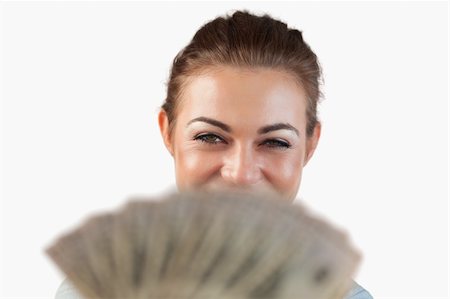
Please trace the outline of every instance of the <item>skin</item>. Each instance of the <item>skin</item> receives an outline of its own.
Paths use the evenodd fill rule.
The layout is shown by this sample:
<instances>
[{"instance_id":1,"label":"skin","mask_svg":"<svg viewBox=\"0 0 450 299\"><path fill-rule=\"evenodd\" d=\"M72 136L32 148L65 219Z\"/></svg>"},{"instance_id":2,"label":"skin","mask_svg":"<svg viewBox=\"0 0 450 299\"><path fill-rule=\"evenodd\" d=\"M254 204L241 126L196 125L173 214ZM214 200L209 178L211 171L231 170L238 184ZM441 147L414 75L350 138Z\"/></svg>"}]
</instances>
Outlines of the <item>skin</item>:
<instances>
[{"instance_id":1,"label":"skin","mask_svg":"<svg viewBox=\"0 0 450 299\"><path fill-rule=\"evenodd\" d=\"M317 125L311 138L306 136L306 93L302 86L298 84L293 76L286 72L265 68L240 68L225 66L210 68L198 75L191 76L183 90L177 111L175 127L170 135L167 115L163 109L159 112L158 121L164 143L174 160L177 186L179 190L199 189L208 190L229 190L254 193L261 192L275 194L290 202L294 200L300 185L303 168L312 157L320 137L320 124Z\"/></svg>"}]
</instances>

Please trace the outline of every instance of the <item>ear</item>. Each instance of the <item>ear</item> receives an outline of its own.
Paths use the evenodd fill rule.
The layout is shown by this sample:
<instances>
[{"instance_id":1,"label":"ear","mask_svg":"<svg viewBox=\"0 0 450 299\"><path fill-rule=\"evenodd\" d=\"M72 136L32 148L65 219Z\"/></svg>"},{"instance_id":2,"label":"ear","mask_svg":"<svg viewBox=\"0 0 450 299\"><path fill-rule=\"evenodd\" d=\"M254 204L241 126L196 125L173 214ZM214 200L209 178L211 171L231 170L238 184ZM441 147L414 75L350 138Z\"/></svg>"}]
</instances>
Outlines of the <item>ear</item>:
<instances>
[{"instance_id":1,"label":"ear","mask_svg":"<svg viewBox=\"0 0 450 299\"><path fill-rule=\"evenodd\" d=\"M304 163L304 167L307 164L312 157L318 144L320 138L321 132L321 123L319 122L318 121L314 129L312 136L311 136L307 138L306 147L306 151Z\"/></svg>"},{"instance_id":2,"label":"ear","mask_svg":"<svg viewBox=\"0 0 450 299\"><path fill-rule=\"evenodd\" d=\"M170 137L169 130L169 123L167 115L164 109L161 108L158 114L158 122L162 138L166 147L172 156L174 155L173 150L173 146L172 141Z\"/></svg>"}]
</instances>

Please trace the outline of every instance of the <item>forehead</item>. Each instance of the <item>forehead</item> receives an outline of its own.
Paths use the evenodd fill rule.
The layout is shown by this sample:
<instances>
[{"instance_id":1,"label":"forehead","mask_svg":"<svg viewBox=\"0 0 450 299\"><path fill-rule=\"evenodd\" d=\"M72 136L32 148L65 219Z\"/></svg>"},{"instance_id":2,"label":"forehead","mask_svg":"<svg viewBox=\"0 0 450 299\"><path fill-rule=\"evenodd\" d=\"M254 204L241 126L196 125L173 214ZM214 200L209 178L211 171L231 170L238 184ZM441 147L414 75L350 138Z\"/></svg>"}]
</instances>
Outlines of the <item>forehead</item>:
<instances>
[{"instance_id":1,"label":"forehead","mask_svg":"<svg viewBox=\"0 0 450 299\"><path fill-rule=\"evenodd\" d=\"M214 117L227 122L241 123L245 122L250 125L254 123L289 122L301 123L305 121L306 101L306 92L293 76L287 72L265 68L255 68L215 67L195 76L191 76L184 87L179 108L179 118L184 118L204 116Z\"/></svg>"}]
</instances>

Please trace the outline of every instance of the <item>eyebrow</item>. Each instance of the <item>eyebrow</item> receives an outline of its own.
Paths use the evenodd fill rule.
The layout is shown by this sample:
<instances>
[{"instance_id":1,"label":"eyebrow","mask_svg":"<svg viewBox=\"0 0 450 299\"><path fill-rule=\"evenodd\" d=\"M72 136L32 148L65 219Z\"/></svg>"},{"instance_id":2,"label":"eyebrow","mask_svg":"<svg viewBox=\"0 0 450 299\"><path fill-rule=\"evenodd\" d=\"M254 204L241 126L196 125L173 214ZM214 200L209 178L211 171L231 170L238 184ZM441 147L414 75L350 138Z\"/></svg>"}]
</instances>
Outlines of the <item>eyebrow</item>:
<instances>
[{"instance_id":1,"label":"eyebrow","mask_svg":"<svg viewBox=\"0 0 450 299\"><path fill-rule=\"evenodd\" d=\"M269 125L259 128L256 132L261 135L266 134L270 132L284 129L293 131L298 137L299 135L299 131L293 126L288 123L277 123ZM195 122L204 122L217 127L221 129L226 132L230 132L232 131L230 127L224 123L217 120L205 117L197 117L188 122L187 126Z\"/></svg>"},{"instance_id":2,"label":"eyebrow","mask_svg":"<svg viewBox=\"0 0 450 299\"><path fill-rule=\"evenodd\" d=\"M188 122L187 126L195 122L204 122L212 125L218 127L224 131L229 132L231 132L231 127L221 122L210 118L204 117L197 117Z\"/></svg>"},{"instance_id":3,"label":"eyebrow","mask_svg":"<svg viewBox=\"0 0 450 299\"><path fill-rule=\"evenodd\" d=\"M293 131L298 137L299 135L299 131L293 126L288 123L275 123L277 124L268 125L258 129L257 133L260 134L265 134L270 132L284 129Z\"/></svg>"}]
</instances>

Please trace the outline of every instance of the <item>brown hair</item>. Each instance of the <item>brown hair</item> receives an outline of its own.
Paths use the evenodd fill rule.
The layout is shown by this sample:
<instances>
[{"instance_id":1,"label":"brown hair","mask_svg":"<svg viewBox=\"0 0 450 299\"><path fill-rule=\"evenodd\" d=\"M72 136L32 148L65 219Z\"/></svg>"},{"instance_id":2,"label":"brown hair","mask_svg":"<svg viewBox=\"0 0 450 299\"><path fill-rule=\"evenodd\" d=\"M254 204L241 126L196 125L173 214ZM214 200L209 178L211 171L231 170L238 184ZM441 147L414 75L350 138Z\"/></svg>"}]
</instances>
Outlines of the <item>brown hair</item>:
<instances>
[{"instance_id":1,"label":"brown hair","mask_svg":"<svg viewBox=\"0 0 450 299\"><path fill-rule=\"evenodd\" d=\"M288 28L286 24L267 15L259 16L251 14L247 11L236 11L231 16L219 17L203 25L196 33L188 45L180 51L174 59L167 88L167 97L162 107L168 116L169 126L169 132L172 132L176 119L177 103L188 77L199 73L209 67L220 65L243 67L264 67L286 71L295 77L307 93L307 136L311 136L317 123L317 104L321 95L320 88L321 70L317 57L307 44L303 40L302 33L295 29Z\"/></svg>"}]
</instances>

